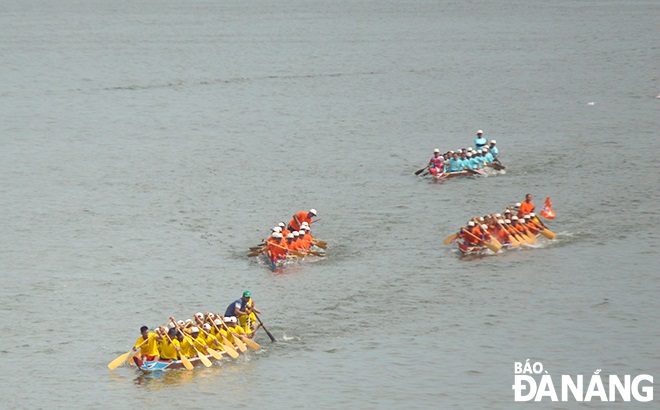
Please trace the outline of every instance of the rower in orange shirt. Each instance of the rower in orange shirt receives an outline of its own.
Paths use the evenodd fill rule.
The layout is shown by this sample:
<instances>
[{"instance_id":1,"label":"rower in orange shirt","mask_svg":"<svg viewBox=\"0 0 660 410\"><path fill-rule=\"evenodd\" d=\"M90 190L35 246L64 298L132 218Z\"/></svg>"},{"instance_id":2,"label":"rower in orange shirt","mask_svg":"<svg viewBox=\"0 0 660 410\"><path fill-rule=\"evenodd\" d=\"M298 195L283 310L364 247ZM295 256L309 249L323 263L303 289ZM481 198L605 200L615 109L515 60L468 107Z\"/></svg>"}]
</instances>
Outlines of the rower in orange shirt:
<instances>
[{"instance_id":1,"label":"rower in orange shirt","mask_svg":"<svg viewBox=\"0 0 660 410\"><path fill-rule=\"evenodd\" d=\"M302 227L299 232L298 247L299 250L308 250L310 246L310 243L306 236L307 231Z\"/></svg>"},{"instance_id":2,"label":"rower in orange shirt","mask_svg":"<svg viewBox=\"0 0 660 410\"><path fill-rule=\"evenodd\" d=\"M281 228L281 232L284 238L286 238L289 233L291 233L292 232L288 229L287 228L285 223L283 222L279 222L278 226Z\"/></svg>"},{"instance_id":3,"label":"rower in orange shirt","mask_svg":"<svg viewBox=\"0 0 660 410\"><path fill-rule=\"evenodd\" d=\"M529 192L526 196L525 201L523 201L520 205L519 211L517 217L521 218L528 214L533 212L535 208L535 205L531 202L532 196Z\"/></svg>"},{"instance_id":4,"label":"rower in orange shirt","mask_svg":"<svg viewBox=\"0 0 660 410\"><path fill-rule=\"evenodd\" d=\"M274 232L273 237L274 241L267 244L265 248L268 255L271 261L274 262L280 259L285 259L287 254L288 250L285 244L282 240L282 234L278 232Z\"/></svg>"},{"instance_id":5,"label":"rower in orange shirt","mask_svg":"<svg viewBox=\"0 0 660 410\"><path fill-rule=\"evenodd\" d=\"M469 221L467 229L461 229L461 236L466 243L473 246L478 245L482 242L482 237L483 233L481 231L480 227L473 222L475 221Z\"/></svg>"},{"instance_id":6,"label":"rower in orange shirt","mask_svg":"<svg viewBox=\"0 0 660 410\"><path fill-rule=\"evenodd\" d=\"M315 209L311 209L307 212L303 211L297 212L299 213L294 214L292 219L289 223L287 227L290 231L299 231L300 227L303 222L307 222L311 227L312 219L317 215L317 211Z\"/></svg>"}]
</instances>

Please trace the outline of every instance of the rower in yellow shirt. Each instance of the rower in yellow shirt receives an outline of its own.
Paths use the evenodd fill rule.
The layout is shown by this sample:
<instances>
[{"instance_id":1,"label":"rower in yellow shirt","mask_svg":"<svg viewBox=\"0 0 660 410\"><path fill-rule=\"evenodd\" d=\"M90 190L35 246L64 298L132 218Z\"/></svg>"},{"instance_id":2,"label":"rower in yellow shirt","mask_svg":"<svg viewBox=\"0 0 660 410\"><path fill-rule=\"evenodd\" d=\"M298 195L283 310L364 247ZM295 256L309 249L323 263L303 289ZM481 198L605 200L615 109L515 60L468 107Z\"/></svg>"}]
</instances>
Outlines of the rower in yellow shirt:
<instances>
[{"instance_id":1,"label":"rower in yellow shirt","mask_svg":"<svg viewBox=\"0 0 660 410\"><path fill-rule=\"evenodd\" d=\"M161 360L173 361L179 359L180 343L176 336L177 336L177 332L176 328L170 328L167 334L164 338L160 343L159 348L161 356Z\"/></svg>"},{"instance_id":2,"label":"rower in yellow shirt","mask_svg":"<svg viewBox=\"0 0 660 410\"><path fill-rule=\"evenodd\" d=\"M234 316L226 317L225 323L228 328L228 334L229 334L228 338L231 343L235 345L235 338L232 333L239 335L247 335L244 329L238 323L238 319Z\"/></svg>"},{"instance_id":3,"label":"rower in yellow shirt","mask_svg":"<svg viewBox=\"0 0 660 410\"><path fill-rule=\"evenodd\" d=\"M177 333L177 338L180 343L180 353L187 357L192 358L197 356L196 352L192 345L192 341L190 335L184 335L183 330Z\"/></svg>"},{"instance_id":4,"label":"rower in yellow shirt","mask_svg":"<svg viewBox=\"0 0 660 410\"><path fill-rule=\"evenodd\" d=\"M148 326L142 326L140 329L141 336L137 340L135 344L134 350L146 340L148 341L140 347L140 356L143 361L156 361L160 358L160 354L158 348L158 342L156 333L152 332L149 332Z\"/></svg>"},{"instance_id":5,"label":"rower in yellow shirt","mask_svg":"<svg viewBox=\"0 0 660 410\"><path fill-rule=\"evenodd\" d=\"M213 334L211 326L207 322L201 326L204 332L200 333L200 337L203 339L205 344L210 347L217 350L224 350L223 345L219 342L217 337Z\"/></svg>"}]
</instances>

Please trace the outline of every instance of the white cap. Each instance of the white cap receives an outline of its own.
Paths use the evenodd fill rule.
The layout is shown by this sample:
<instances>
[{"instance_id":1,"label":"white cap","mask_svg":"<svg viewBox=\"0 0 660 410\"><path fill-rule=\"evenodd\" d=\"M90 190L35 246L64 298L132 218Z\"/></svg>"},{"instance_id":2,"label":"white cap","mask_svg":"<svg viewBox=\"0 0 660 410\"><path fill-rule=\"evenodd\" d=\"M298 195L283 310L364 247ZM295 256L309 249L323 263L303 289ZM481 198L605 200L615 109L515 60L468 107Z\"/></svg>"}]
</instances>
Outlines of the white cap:
<instances>
[{"instance_id":1,"label":"white cap","mask_svg":"<svg viewBox=\"0 0 660 410\"><path fill-rule=\"evenodd\" d=\"M491 140L491 144L496 144L496 140Z\"/></svg>"},{"instance_id":2,"label":"white cap","mask_svg":"<svg viewBox=\"0 0 660 410\"><path fill-rule=\"evenodd\" d=\"M517 203L516 202L515 207L520 207L521 205L521 203Z\"/></svg>"},{"instance_id":3,"label":"white cap","mask_svg":"<svg viewBox=\"0 0 660 410\"><path fill-rule=\"evenodd\" d=\"M304 221L305 222L302 222L301 226L309 226L308 222Z\"/></svg>"},{"instance_id":4,"label":"white cap","mask_svg":"<svg viewBox=\"0 0 660 410\"><path fill-rule=\"evenodd\" d=\"M204 323L206 324L203 324L202 328L207 331L208 331L212 328L211 327L208 323Z\"/></svg>"},{"instance_id":5,"label":"white cap","mask_svg":"<svg viewBox=\"0 0 660 410\"><path fill-rule=\"evenodd\" d=\"M215 319L214 322L214 324L218 326L222 325L222 321L219 319Z\"/></svg>"},{"instance_id":6,"label":"white cap","mask_svg":"<svg viewBox=\"0 0 660 410\"><path fill-rule=\"evenodd\" d=\"M199 318L204 318L204 316L202 312L198 312L194 315Z\"/></svg>"},{"instance_id":7,"label":"white cap","mask_svg":"<svg viewBox=\"0 0 660 410\"><path fill-rule=\"evenodd\" d=\"M193 326L190 330L191 333L198 333L199 331L199 329L195 326Z\"/></svg>"},{"instance_id":8,"label":"white cap","mask_svg":"<svg viewBox=\"0 0 660 410\"><path fill-rule=\"evenodd\" d=\"M278 230L281 230L281 227L277 226L274 227L270 230L273 232L278 232Z\"/></svg>"},{"instance_id":9,"label":"white cap","mask_svg":"<svg viewBox=\"0 0 660 410\"><path fill-rule=\"evenodd\" d=\"M440 153L439 149L435 148L437 149L434 149L434 153Z\"/></svg>"},{"instance_id":10,"label":"white cap","mask_svg":"<svg viewBox=\"0 0 660 410\"><path fill-rule=\"evenodd\" d=\"M292 239L294 238L294 234L292 233L290 233L286 235L287 240L288 239Z\"/></svg>"},{"instance_id":11,"label":"white cap","mask_svg":"<svg viewBox=\"0 0 660 410\"><path fill-rule=\"evenodd\" d=\"M511 220L507 219L506 218L504 222L507 224L510 224L511 222Z\"/></svg>"},{"instance_id":12,"label":"white cap","mask_svg":"<svg viewBox=\"0 0 660 410\"><path fill-rule=\"evenodd\" d=\"M496 219L497 218L501 218L501 214L497 213L499 214L495 214Z\"/></svg>"},{"instance_id":13,"label":"white cap","mask_svg":"<svg viewBox=\"0 0 660 410\"><path fill-rule=\"evenodd\" d=\"M484 152L482 150L478 150L477 153L480 154Z\"/></svg>"},{"instance_id":14,"label":"white cap","mask_svg":"<svg viewBox=\"0 0 660 410\"><path fill-rule=\"evenodd\" d=\"M237 318L234 316L230 317L229 320L233 323L237 323Z\"/></svg>"},{"instance_id":15,"label":"white cap","mask_svg":"<svg viewBox=\"0 0 660 410\"><path fill-rule=\"evenodd\" d=\"M469 221L468 224L468 226L475 226L475 223L473 221Z\"/></svg>"},{"instance_id":16,"label":"white cap","mask_svg":"<svg viewBox=\"0 0 660 410\"><path fill-rule=\"evenodd\" d=\"M503 224L504 222L504 221L500 219L497 221L499 224Z\"/></svg>"},{"instance_id":17,"label":"white cap","mask_svg":"<svg viewBox=\"0 0 660 410\"><path fill-rule=\"evenodd\" d=\"M472 147L468 147L467 150L468 151L473 151L473 148Z\"/></svg>"},{"instance_id":18,"label":"white cap","mask_svg":"<svg viewBox=\"0 0 660 410\"><path fill-rule=\"evenodd\" d=\"M315 209L311 209L310 208L309 213L311 213L315 216L317 215L317 211Z\"/></svg>"},{"instance_id":19,"label":"white cap","mask_svg":"<svg viewBox=\"0 0 660 410\"><path fill-rule=\"evenodd\" d=\"M476 218L481 222L485 221L484 220L484 219L485 218L481 217Z\"/></svg>"},{"instance_id":20,"label":"white cap","mask_svg":"<svg viewBox=\"0 0 660 410\"><path fill-rule=\"evenodd\" d=\"M478 130L477 133L477 134L481 134L484 132L482 130Z\"/></svg>"},{"instance_id":21,"label":"white cap","mask_svg":"<svg viewBox=\"0 0 660 410\"><path fill-rule=\"evenodd\" d=\"M171 322L169 322L167 326L168 329L174 328L175 326L175 324Z\"/></svg>"},{"instance_id":22,"label":"white cap","mask_svg":"<svg viewBox=\"0 0 660 410\"><path fill-rule=\"evenodd\" d=\"M467 157L471 157L470 158L473 156L471 155L473 154L469 153L468 152Z\"/></svg>"},{"instance_id":23,"label":"white cap","mask_svg":"<svg viewBox=\"0 0 660 410\"><path fill-rule=\"evenodd\" d=\"M504 212L506 214L507 213L511 213L511 210L507 208Z\"/></svg>"},{"instance_id":24,"label":"white cap","mask_svg":"<svg viewBox=\"0 0 660 410\"><path fill-rule=\"evenodd\" d=\"M224 317L223 320L223 322L228 323L226 322L231 322L231 318L229 317Z\"/></svg>"},{"instance_id":25,"label":"white cap","mask_svg":"<svg viewBox=\"0 0 660 410\"><path fill-rule=\"evenodd\" d=\"M188 319L185 321L185 325L193 324L192 323L192 319Z\"/></svg>"},{"instance_id":26,"label":"white cap","mask_svg":"<svg viewBox=\"0 0 660 410\"><path fill-rule=\"evenodd\" d=\"M298 236L299 236L299 232L297 231L293 231L292 234L295 236L293 237Z\"/></svg>"},{"instance_id":27,"label":"white cap","mask_svg":"<svg viewBox=\"0 0 660 410\"><path fill-rule=\"evenodd\" d=\"M286 227L286 224L283 222L279 222L278 226L282 228Z\"/></svg>"},{"instance_id":28,"label":"white cap","mask_svg":"<svg viewBox=\"0 0 660 410\"><path fill-rule=\"evenodd\" d=\"M280 239L284 237L283 236L281 233L277 232L276 234L277 236L275 237Z\"/></svg>"},{"instance_id":29,"label":"white cap","mask_svg":"<svg viewBox=\"0 0 660 410\"><path fill-rule=\"evenodd\" d=\"M299 235L300 236L301 236L305 235L306 231L302 228L298 231Z\"/></svg>"},{"instance_id":30,"label":"white cap","mask_svg":"<svg viewBox=\"0 0 660 410\"><path fill-rule=\"evenodd\" d=\"M455 152L454 151L450 151L450 154L454 154Z\"/></svg>"},{"instance_id":31,"label":"white cap","mask_svg":"<svg viewBox=\"0 0 660 410\"><path fill-rule=\"evenodd\" d=\"M216 316L212 313L208 313L208 317L210 318L214 318Z\"/></svg>"},{"instance_id":32,"label":"white cap","mask_svg":"<svg viewBox=\"0 0 660 410\"><path fill-rule=\"evenodd\" d=\"M181 326L185 326L185 322L183 320L179 320L178 319L177 324Z\"/></svg>"},{"instance_id":33,"label":"white cap","mask_svg":"<svg viewBox=\"0 0 660 410\"><path fill-rule=\"evenodd\" d=\"M482 224L481 227L481 229L486 230L488 229L488 226L486 224Z\"/></svg>"},{"instance_id":34,"label":"white cap","mask_svg":"<svg viewBox=\"0 0 660 410\"><path fill-rule=\"evenodd\" d=\"M531 219L532 218L531 215L528 214L523 216L525 217L523 218L527 219Z\"/></svg>"},{"instance_id":35,"label":"white cap","mask_svg":"<svg viewBox=\"0 0 660 410\"><path fill-rule=\"evenodd\" d=\"M535 213L529 213L528 215L533 218L536 216Z\"/></svg>"},{"instance_id":36,"label":"white cap","mask_svg":"<svg viewBox=\"0 0 660 410\"><path fill-rule=\"evenodd\" d=\"M511 220L514 221L518 220L518 217L514 215L514 216L511 217Z\"/></svg>"},{"instance_id":37,"label":"white cap","mask_svg":"<svg viewBox=\"0 0 660 410\"><path fill-rule=\"evenodd\" d=\"M489 148L485 146L482 148L482 151L488 151Z\"/></svg>"},{"instance_id":38,"label":"white cap","mask_svg":"<svg viewBox=\"0 0 660 410\"><path fill-rule=\"evenodd\" d=\"M277 238L278 232L276 232L276 231L272 233L271 236L273 238Z\"/></svg>"}]
</instances>

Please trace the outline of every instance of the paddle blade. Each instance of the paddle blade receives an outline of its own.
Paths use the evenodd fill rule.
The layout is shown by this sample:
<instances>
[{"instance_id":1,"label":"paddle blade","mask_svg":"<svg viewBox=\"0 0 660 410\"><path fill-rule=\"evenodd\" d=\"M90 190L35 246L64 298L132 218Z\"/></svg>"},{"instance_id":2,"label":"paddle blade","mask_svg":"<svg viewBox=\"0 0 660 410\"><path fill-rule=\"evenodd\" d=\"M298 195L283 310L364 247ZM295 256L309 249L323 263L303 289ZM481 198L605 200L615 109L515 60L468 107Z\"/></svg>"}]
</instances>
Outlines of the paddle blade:
<instances>
[{"instance_id":1,"label":"paddle blade","mask_svg":"<svg viewBox=\"0 0 660 410\"><path fill-rule=\"evenodd\" d=\"M420 174L425 170L426 170L426 167L423 168L415 172L415 175L419 175Z\"/></svg>"},{"instance_id":2,"label":"paddle blade","mask_svg":"<svg viewBox=\"0 0 660 410\"><path fill-rule=\"evenodd\" d=\"M223 359L222 358L222 354L215 350L209 347L207 349L210 355L216 359L219 360Z\"/></svg>"},{"instance_id":3,"label":"paddle blade","mask_svg":"<svg viewBox=\"0 0 660 410\"><path fill-rule=\"evenodd\" d=\"M556 238L556 234L550 230L546 228L545 229L541 229L540 232L544 237L551 240Z\"/></svg>"},{"instance_id":4,"label":"paddle blade","mask_svg":"<svg viewBox=\"0 0 660 410\"><path fill-rule=\"evenodd\" d=\"M262 251L252 251L247 254L248 257L254 257L258 256L261 252Z\"/></svg>"},{"instance_id":5,"label":"paddle blade","mask_svg":"<svg viewBox=\"0 0 660 410\"><path fill-rule=\"evenodd\" d=\"M241 352L245 352L247 349L247 348L244 342L240 339L239 335L235 334L233 334L234 338L234 340L238 348Z\"/></svg>"},{"instance_id":6,"label":"paddle blade","mask_svg":"<svg viewBox=\"0 0 660 410\"><path fill-rule=\"evenodd\" d=\"M255 350L259 350L260 349L260 345L251 339L245 336L243 336L241 337L245 344L251 349Z\"/></svg>"},{"instance_id":7,"label":"paddle blade","mask_svg":"<svg viewBox=\"0 0 660 410\"><path fill-rule=\"evenodd\" d=\"M445 244L449 244L453 242L458 238L459 234L460 233L454 233L443 240L444 245Z\"/></svg>"},{"instance_id":8,"label":"paddle blade","mask_svg":"<svg viewBox=\"0 0 660 410\"><path fill-rule=\"evenodd\" d=\"M190 371L194 369L194 367L193 365L190 361L184 354L180 354L181 360L185 368Z\"/></svg>"},{"instance_id":9,"label":"paddle blade","mask_svg":"<svg viewBox=\"0 0 660 410\"><path fill-rule=\"evenodd\" d=\"M198 356L203 364L207 367L213 366L212 365L212 363L208 357L200 352L201 351L197 350L196 349Z\"/></svg>"},{"instance_id":10,"label":"paddle blade","mask_svg":"<svg viewBox=\"0 0 660 410\"><path fill-rule=\"evenodd\" d=\"M108 366L107 366L109 370L113 370L115 369L124 363L133 352L133 350L130 351L119 356L108 364Z\"/></svg>"},{"instance_id":11,"label":"paddle blade","mask_svg":"<svg viewBox=\"0 0 660 410\"><path fill-rule=\"evenodd\" d=\"M223 346L226 353L231 357L235 359L236 358L240 355L239 354L227 341L227 343L223 343Z\"/></svg>"},{"instance_id":12,"label":"paddle blade","mask_svg":"<svg viewBox=\"0 0 660 410\"><path fill-rule=\"evenodd\" d=\"M498 248L495 244L488 242L484 242L484 243L489 249L495 253L496 253L500 250L501 246L499 247Z\"/></svg>"}]
</instances>

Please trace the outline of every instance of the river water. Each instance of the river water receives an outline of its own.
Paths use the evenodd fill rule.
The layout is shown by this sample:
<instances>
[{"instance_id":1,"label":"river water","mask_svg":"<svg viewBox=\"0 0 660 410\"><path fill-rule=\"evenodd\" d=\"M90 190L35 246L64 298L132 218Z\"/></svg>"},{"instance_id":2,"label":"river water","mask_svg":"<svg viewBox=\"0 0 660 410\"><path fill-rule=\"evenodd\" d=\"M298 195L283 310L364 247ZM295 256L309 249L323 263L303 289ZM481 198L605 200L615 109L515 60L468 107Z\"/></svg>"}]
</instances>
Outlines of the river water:
<instances>
[{"instance_id":1,"label":"river water","mask_svg":"<svg viewBox=\"0 0 660 410\"><path fill-rule=\"evenodd\" d=\"M660 375L658 244L658 34L656 1L336 1L166 2L96 1L8 2L0 6L0 100L1 312L0 383L5 408L206 408L213 403L241 403L256 408L512 408L514 362L542 362L549 374ZM249 288L264 321L279 342L271 344L263 332L256 337L263 349L210 368L144 377L128 366L109 371L106 364L131 347L141 325L158 326L170 316L187 317L198 311L220 311ZM487 257L463 258L441 241L473 216L500 211L532 192L538 210L550 195L558 218L547 223L559 238L540 246ZM276 223L312 206L320 212L313 234L330 243L326 258L274 272L244 256ZM412 175L430 159L433 149L449 150L471 145L477 128L496 139L507 174L480 179L456 179L437 184ZM575 408L578 402L553 403L546 400L531 407ZM579 407L606 408L596 400Z\"/></svg>"}]
</instances>

